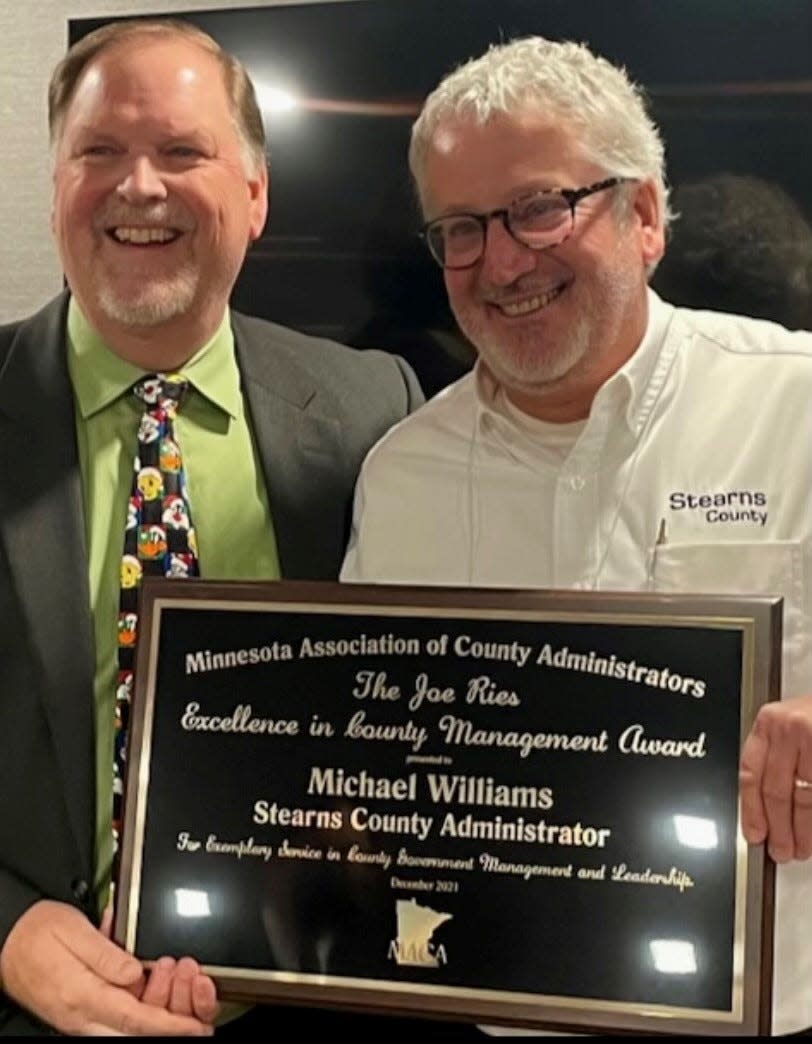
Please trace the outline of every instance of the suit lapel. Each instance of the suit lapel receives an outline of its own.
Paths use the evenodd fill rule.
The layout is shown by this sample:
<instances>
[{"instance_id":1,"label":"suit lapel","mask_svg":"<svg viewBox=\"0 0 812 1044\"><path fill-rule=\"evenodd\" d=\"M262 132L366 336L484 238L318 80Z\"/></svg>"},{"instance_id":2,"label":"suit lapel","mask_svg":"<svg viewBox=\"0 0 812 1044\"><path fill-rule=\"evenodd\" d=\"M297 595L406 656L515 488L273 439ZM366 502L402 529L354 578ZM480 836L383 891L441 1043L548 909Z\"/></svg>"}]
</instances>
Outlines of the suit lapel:
<instances>
[{"instance_id":1,"label":"suit lapel","mask_svg":"<svg viewBox=\"0 0 812 1044\"><path fill-rule=\"evenodd\" d=\"M262 336L247 317L232 314L238 362L266 484L283 578L288 579L336 579L343 554L349 521L345 516L345 481L337 450L341 440L339 420L322 412L315 382L295 358L291 347L268 337L272 328L263 323Z\"/></svg>"},{"instance_id":2,"label":"suit lapel","mask_svg":"<svg viewBox=\"0 0 812 1044\"><path fill-rule=\"evenodd\" d=\"M4 544L13 586L18 595L19 619L10 623L19 632L22 656L27 645L31 651L43 702L62 775L67 804L82 853L88 853L88 825L94 823L93 688L93 662L82 495L77 455L72 393L67 372L64 334L66 295L20 326L0 377L0 544Z\"/></svg>"}]
</instances>

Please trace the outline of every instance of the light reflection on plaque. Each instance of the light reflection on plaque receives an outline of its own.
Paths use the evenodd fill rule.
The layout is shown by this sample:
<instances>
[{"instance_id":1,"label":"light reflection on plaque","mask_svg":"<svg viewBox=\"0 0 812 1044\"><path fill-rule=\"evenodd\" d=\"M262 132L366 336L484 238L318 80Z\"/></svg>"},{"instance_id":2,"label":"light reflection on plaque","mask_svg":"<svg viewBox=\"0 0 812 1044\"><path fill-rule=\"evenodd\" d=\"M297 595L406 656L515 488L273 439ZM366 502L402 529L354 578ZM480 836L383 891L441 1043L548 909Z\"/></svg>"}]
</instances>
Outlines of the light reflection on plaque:
<instances>
[{"instance_id":1,"label":"light reflection on plaque","mask_svg":"<svg viewBox=\"0 0 812 1044\"><path fill-rule=\"evenodd\" d=\"M655 967L660 972L666 974L695 974L697 970L696 953L694 944L686 940L670 939L656 939L649 943Z\"/></svg>"},{"instance_id":2,"label":"light reflection on plaque","mask_svg":"<svg viewBox=\"0 0 812 1044\"><path fill-rule=\"evenodd\" d=\"M189 918L207 917L211 915L208 892L199 890L180 888L175 890L176 909L178 916Z\"/></svg>"},{"instance_id":3,"label":"light reflection on plaque","mask_svg":"<svg viewBox=\"0 0 812 1044\"><path fill-rule=\"evenodd\" d=\"M674 824L678 841L687 847L699 849L710 849L717 848L719 843L717 826L714 820L701 817L682 815L674 815Z\"/></svg>"}]
</instances>

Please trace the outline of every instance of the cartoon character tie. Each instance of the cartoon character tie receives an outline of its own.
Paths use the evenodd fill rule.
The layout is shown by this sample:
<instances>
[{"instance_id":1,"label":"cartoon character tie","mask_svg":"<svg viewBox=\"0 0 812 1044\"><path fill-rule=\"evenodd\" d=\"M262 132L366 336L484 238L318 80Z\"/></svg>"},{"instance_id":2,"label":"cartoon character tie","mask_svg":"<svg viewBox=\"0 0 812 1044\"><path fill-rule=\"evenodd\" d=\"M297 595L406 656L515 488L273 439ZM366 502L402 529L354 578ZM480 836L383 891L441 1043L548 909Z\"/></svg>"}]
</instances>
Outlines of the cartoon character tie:
<instances>
[{"instance_id":1,"label":"cartoon character tie","mask_svg":"<svg viewBox=\"0 0 812 1044\"><path fill-rule=\"evenodd\" d=\"M123 554L120 569L120 597L118 621L118 673L116 694L113 781L113 831L114 853L118 852L122 810L124 771L138 621L137 608L138 589L143 575L183 578L199 575L196 543L180 450L174 436L173 424L188 384L179 374L154 374L146 377L133 386L133 392L145 407L138 431L132 490L129 498Z\"/></svg>"}]
</instances>

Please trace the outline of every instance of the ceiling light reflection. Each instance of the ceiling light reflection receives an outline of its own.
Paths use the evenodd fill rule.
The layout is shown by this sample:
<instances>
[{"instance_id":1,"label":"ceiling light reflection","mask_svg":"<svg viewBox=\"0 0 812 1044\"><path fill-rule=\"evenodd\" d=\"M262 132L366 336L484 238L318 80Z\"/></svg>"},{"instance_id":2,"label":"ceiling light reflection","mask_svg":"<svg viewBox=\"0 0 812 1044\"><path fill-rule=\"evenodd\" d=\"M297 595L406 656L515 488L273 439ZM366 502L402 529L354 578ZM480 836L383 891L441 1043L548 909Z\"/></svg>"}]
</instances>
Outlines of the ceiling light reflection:
<instances>
[{"instance_id":1,"label":"ceiling light reflection","mask_svg":"<svg viewBox=\"0 0 812 1044\"><path fill-rule=\"evenodd\" d=\"M208 893L204 891L180 888L175 890L176 904L176 909L179 916L188 918L195 917L206 917L211 915Z\"/></svg>"},{"instance_id":2,"label":"ceiling light reflection","mask_svg":"<svg viewBox=\"0 0 812 1044\"><path fill-rule=\"evenodd\" d=\"M716 821L710 819L685 815L675 815L673 818L678 841L685 846L698 849L711 849L720 846Z\"/></svg>"},{"instance_id":3,"label":"ceiling light reflection","mask_svg":"<svg viewBox=\"0 0 812 1044\"><path fill-rule=\"evenodd\" d=\"M659 972L666 974L695 974L697 970L696 953L694 945L686 940L665 939L651 940L649 944L655 967Z\"/></svg>"},{"instance_id":4,"label":"ceiling light reflection","mask_svg":"<svg viewBox=\"0 0 812 1044\"><path fill-rule=\"evenodd\" d=\"M280 86L273 86L260 83L256 85L256 91L259 104L263 112L275 114L290 112L299 107L299 100L293 92Z\"/></svg>"}]
</instances>

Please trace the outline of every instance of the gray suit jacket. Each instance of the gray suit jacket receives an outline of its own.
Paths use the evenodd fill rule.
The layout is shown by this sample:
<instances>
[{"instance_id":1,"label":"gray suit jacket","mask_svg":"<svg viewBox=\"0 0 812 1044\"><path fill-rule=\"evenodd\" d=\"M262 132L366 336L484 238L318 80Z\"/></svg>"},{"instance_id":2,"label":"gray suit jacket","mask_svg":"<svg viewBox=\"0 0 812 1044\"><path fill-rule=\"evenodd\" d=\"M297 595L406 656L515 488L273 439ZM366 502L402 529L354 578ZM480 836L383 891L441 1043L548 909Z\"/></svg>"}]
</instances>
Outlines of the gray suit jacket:
<instances>
[{"instance_id":1,"label":"gray suit jacket","mask_svg":"<svg viewBox=\"0 0 812 1044\"><path fill-rule=\"evenodd\" d=\"M65 327L68 296L64 293L32 318L0 329L0 947L21 913L41 897L72 903L94 918L93 878L95 805L93 699L94 656L89 606L86 545L72 393L66 365ZM353 485L364 454L383 433L423 399L413 375L403 363L384 352L360 352L234 313L233 326L243 387L266 482L284 578L336 579L348 535ZM0 1032L24 1032L34 1026L0 991Z\"/></svg>"}]
</instances>

